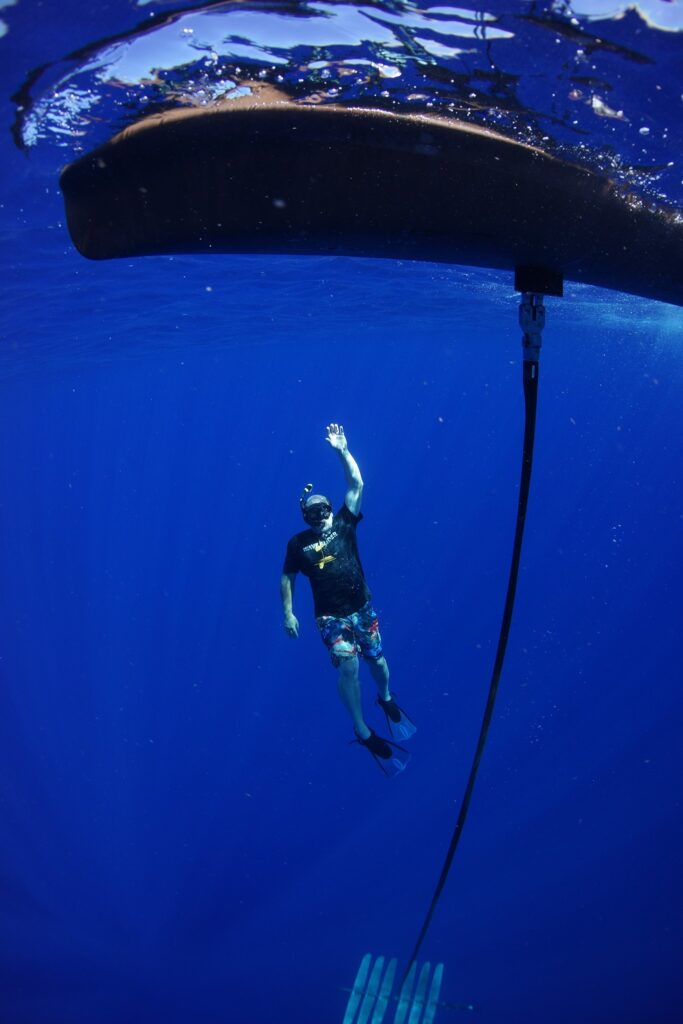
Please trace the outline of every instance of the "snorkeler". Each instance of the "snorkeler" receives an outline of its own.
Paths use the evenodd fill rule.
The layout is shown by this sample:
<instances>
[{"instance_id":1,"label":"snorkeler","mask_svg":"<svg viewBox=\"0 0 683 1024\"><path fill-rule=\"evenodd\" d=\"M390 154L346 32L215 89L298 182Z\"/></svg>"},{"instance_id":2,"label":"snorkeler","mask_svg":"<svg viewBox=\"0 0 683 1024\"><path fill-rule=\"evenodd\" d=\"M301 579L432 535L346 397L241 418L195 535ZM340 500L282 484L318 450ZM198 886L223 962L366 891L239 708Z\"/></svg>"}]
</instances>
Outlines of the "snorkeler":
<instances>
[{"instance_id":1,"label":"snorkeler","mask_svg":"<svg viewBox=\"0 0 683 1024\"><path fill-rule=\"evenodd\" d=\"M299 622L293 613L292 602L296 574L300 572L309 578L313 594L315 615L321 637L338 672L338 692L352 719L357 741L369 751L386 775L395 775L406 766L410 754L399 745L379 736L367 725L363 717L359 679L359 653L365 659L378 691L377 703L383 709L392 740L406 740L417 730L390 694L389 670L383 653L378 621L358 553L355 528L363 517L360 511L363 483L359 467L349 451L343 427L337 424L327 426L326 440L337 452L343 465L347 487L344 504L335 514L329 500L321 494L312 494L312 484L307 485L300 499L301 512L308 528L292 537L288 543L281 579L281 593L285 632L294 639L299 635Z\"/></svg>"}]
</instances>

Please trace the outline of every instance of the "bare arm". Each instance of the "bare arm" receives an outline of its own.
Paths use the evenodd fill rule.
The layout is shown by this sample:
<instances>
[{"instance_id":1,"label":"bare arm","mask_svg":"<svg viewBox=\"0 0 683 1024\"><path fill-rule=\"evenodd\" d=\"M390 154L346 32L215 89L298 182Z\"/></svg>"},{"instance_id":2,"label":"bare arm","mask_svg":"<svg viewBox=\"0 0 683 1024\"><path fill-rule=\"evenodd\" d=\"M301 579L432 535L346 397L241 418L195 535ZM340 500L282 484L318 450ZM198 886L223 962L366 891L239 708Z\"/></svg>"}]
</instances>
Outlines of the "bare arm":
<instances>
[{"instance_id":1,"label":"bare arm","mask_svg":"<svg viewBox=\"0 0 683 1024\"><path fill-rule=\"evenodd\" d=\"M296 575L295 573L289 574L282 573L281 577L280 588L284 620L284 627L287 634L293 638L298 637L299 627L298 619L294 616L292 606Z\"/></svg>"},{"instance_id":2,"label":"bare arm","mask_svg":"<svg viewBox=\"0 0 683 1024\"><path fill-rule=\"evenodd\" d=\"M345 503L351 512L358 516L360 511L363 488L363 480L358 465L348 449L343 426L336 424L330 424L327 428L327 441L338 453L343 465L347 488L345 499Z\"/></svg>"}]
</instances>

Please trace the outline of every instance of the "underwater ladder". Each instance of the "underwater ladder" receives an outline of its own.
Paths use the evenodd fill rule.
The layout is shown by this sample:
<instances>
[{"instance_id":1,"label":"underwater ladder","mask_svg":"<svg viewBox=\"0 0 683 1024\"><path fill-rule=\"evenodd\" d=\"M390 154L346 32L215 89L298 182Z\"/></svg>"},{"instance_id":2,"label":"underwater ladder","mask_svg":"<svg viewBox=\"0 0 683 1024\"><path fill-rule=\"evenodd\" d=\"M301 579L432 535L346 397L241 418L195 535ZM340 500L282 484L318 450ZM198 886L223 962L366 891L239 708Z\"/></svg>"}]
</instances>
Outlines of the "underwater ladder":
<instances>
[{"instance_id":1,"label":"underwater ladder","mask_svg":"<svg viewBox=\"0 0 683 1024\"><path fill-rule=\"evenodd\" d=\"M432 974L430 962L423 963L418 975L417 958L448 876L466 819L494 708L508 640L514 604L530 485L534 446L541 334L545 324L544 294L563 296L562 276L537 268L517 268L515 272L515 289L523 294L519 308L519 321L523 334L523 382L525 402L525 421L518 509L509 578L496 655L478 741L454 830L437 885L401 984L398 996L392 996L397 960L392 958L384 972L384 956L378 956L371 971L372 955L366 953L361 962L349 998L342 1024L382 1024L391 1000L398 1001L392 1024L432 1024L438 1007L455 1010L474 1010L473 1004L453 1004L438 1002L443 975L443 963L436 964Z\"/></svg>"},{"instance_id":2,"label":"underwater ladder","mask_svg":"<svg viewBox=\"0 0 683 1024\"><path fill-rule=\"evenodd\" d=\"M431 963L425 963L420 970L417 985L413 991L417 965L413 964L402 984L398 996L391 996L397 961L391 958L384 972L384 957L378 957L371 971L372 955L366 953L361 962L349 998L342 1024L382 1024L391 999L398 1001L392 1024L431 1024L434 1020L440 991L444 964L436 964L430 983Z\"/></svg>"}]
</instances>

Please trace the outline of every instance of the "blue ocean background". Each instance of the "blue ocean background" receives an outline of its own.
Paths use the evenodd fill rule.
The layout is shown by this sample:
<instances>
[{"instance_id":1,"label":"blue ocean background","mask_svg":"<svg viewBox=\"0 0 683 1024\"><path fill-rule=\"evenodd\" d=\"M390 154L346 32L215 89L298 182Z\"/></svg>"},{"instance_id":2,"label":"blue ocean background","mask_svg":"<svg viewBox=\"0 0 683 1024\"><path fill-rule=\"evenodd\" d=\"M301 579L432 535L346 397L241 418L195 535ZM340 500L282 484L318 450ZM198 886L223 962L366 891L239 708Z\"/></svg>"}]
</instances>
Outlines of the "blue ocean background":
<instances>
[{"instance_id":1,"label":"blue ocean background","mask_svg":"<svg viewBox=\"0 0 683 1024\"><path fill-rule=\"evenodd\" d=\"M435 886L474 751L493 661L512 545L523 423L518 299L510 275L481 269L339 257L163 257L92 264L75 253L66 231L53 154L27 159L10 140L12 68L3 68L0 344L0 800L0 1021L7 1024L110 1024L164 1022L333 1024L342 1020L348 989L365 952L408 959ZM535 461L516 610L497 706L463 841L421 956L445 964L442 1000L464 1008L438 1011L438 1021L673 1024L682 1019L681 818L683 472L681 310L568 282L564 298L547 298ZM380 620L393 688L419 727L406 773L387 781L353 739L302 578L294 596L302 633L295 643L282 630L278 583L287 538L302 528L297 499L307 481L342 502L344 477L323 436L327 422L343 423L366 483L360 549ZM382 725L367 671L362 681L369 723Z\"/></svg>"}]
</instances>

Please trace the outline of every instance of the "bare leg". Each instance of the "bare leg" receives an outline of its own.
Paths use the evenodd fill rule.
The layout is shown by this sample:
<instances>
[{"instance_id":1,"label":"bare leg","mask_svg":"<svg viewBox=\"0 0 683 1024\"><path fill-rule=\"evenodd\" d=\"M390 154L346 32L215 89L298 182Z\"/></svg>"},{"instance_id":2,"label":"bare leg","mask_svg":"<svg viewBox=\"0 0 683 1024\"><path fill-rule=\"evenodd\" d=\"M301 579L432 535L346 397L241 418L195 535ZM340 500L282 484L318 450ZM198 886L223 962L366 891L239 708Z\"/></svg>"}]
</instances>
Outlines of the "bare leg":
<instances>
[{"instance_id":1,"label":"bare leg","mask_svg":"<svg viewBox=\"0 0 683 1024\"><path fill-rule=\"evenodd\" d=\"M342 701L349 712L353 722L354 729L358 737L362 739L367 739L371 733L363 718L361 703L360 687L358 674L359 670L358 658L354 656L343 660L340 664L338 670L338 691Z\"/></svg>"},{"instance_id":2,"label":"bare leg","mask_svg":"<svg viewBox=\"0 0 683 1024\"><path fill-rule=\"evenodd\" d=\"M389 670L386 660L383 656L378 659L367 659L367 664L370 672L376 684L380 697L385 701L390 700L389 679Z\"/></svg>"}]
</instances>

